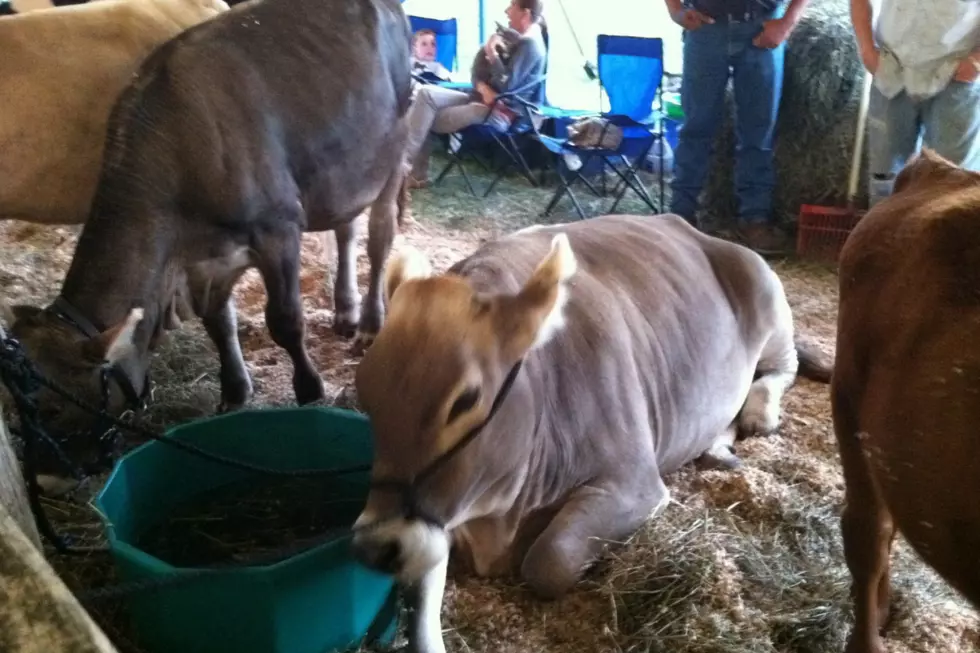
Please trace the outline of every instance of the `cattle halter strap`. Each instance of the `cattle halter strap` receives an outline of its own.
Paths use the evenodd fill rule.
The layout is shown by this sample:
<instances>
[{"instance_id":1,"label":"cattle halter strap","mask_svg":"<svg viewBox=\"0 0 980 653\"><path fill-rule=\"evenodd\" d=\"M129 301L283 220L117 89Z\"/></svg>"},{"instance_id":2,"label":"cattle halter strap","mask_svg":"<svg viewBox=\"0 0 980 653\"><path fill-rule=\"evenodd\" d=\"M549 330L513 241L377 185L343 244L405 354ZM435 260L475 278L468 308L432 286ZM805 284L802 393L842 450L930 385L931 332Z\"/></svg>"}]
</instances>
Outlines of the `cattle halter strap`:
<instances>
[{"instance_id":1,"label":"cattle halter strap","mask_svg":"<svg viewBox=\"0 0 980 653\"><path fill-rule=\"evenodd\" d=\"M109 374L117 382L125 397L127 404L132 407L141 407L149 395L149 380L148 373L145 378L142 393L137 393L131 380L118 366L107 366L102 368L103 402L107 400ZM100 335L99 330L70 303L60 295L54 299L48 310L89 338L94 339Z\"/></svg>"},{"instance_id":2,"label":"cattle halter strap","mask_svg":"<svg viewBox=\"0 0 980 653\"><path fill-rule=\"evenodd\" d=\"M118 365L104 364L100 369L101 409L102 413L92 431L93 436L98 439L101 451L99 465L111 467L119 431L106 417L110 404L111 383L110 378L114 380L123 393L126 405L131 410L140 412L146 408L151 394L149 372L145 374L142 392L137 393L130 378ZM47 310L71 326L90 339L94 339L100 336L100 331L69 302L59 294L54 300ZM85 474L71 465L72 475L79 479L84 478ZM56 454L64 461L64 452L56 446Z\"/></svg>"},{"instance_id":3,"label":"cattle halter strap","mask_svg":"<svg viewBox=\"0 0 980 653\"><path fill-rule=\"evenodd\" d=\"M482 422L473 427L449 449L439 455L424 467L412 480L406 481L391 479L379 479L371 482L371 488L401 493L403 506L403 516L408 519L417 519L442 529L445 525L444 522L421 508L418 499L418 490L421 485L478 436L494 416L509 393L522 367L523 359L519 359L510 370L495 398L487 415Z\"/></svg>"}]
</instances>

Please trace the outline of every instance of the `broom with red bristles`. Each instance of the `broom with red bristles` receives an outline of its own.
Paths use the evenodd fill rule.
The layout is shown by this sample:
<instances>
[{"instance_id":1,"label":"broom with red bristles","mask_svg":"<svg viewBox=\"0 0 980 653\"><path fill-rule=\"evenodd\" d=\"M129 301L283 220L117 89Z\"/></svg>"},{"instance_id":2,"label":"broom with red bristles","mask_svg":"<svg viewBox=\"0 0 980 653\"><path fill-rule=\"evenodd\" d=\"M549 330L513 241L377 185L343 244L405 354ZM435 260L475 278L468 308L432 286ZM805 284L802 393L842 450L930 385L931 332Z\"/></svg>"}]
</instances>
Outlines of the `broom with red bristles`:
<instances>
[{"instance_id":1,"label":"broom with red bristles","mask_svg":"<svg viewBox=\"0 0 980 653\"><path fill-rule=\"evenodd\" d=\"M848 235L863 214L856 209L855 204L862 159L866 122L873 76L866 71L858 113L854 148L852 157L846 207L837 207L809 204L802 204L797 225L797 255L802 258L830 259L835 261Z\"/></svg>"}]
</instances>

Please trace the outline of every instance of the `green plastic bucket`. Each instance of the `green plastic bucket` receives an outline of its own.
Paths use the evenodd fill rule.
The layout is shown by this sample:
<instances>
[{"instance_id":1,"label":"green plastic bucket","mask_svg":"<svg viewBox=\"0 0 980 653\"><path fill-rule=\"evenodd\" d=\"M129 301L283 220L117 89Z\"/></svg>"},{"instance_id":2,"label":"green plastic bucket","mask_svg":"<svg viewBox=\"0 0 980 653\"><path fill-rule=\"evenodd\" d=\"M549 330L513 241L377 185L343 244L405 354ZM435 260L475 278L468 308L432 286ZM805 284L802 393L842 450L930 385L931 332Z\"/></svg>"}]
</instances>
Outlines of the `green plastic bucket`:
<instances>
[{"instance_id":1,"label":"green plastic bucket","mask_svg":"<svg viewBox=\"0 0 980 653\"><path fill-rule=\"evenodd\" d=\"M187 581L176 584L163 582L150 591L139 591L123 599L130 611L140 646L153 653L330 653L355 648L371 627L381 627L380 643L392 642L397 618L387 601L393 589L393 578L373 572L355 561L349 550L349 534L271 565L242 567L202 575L196 569L175 567L138 549L134 544L143 532L167 516L175 508L201 494L259 475L205 459L161 442L152 441L123 456L95 501L105 522L111 553L122 582L167 580L177 574ZM168 436L234 459L277 469L337 468L370 463L372 456L371 430L366 416L337 408L303 407L239 411L182 425L168 432ZM368 472L332 477L330 490L362 506L369 488ZM337 526L349 527L357 513L346 509Z\"/></svg>"}]
</instances>

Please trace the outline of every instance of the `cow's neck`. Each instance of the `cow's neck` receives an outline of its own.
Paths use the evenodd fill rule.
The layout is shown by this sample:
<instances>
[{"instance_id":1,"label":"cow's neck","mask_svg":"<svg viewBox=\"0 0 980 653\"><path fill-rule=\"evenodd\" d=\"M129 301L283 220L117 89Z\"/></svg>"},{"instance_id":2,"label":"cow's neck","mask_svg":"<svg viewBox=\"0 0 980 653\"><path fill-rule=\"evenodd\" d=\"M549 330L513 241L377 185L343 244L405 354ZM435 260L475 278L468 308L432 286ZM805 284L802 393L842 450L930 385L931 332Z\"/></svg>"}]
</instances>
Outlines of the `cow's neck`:
<instances>
[{"instance_id":1,"label":"cow's neck","mask_svg":"<svg viewBox=\"0 0 980 653\"><path fill-rule=\"evenodd\" d=\"M66 300L100 331L119 325L133 308L143 308L144 317L134 334L135 354L141 361L146 359L151 339L163 315L163 304L167 302L164 277L171 251L172 235L162 229L159 221L151 218L149 214L120 216L114 211L93 211L80 236L73 259L62 287L61 296Z\"/></svg>"}]
</instances>

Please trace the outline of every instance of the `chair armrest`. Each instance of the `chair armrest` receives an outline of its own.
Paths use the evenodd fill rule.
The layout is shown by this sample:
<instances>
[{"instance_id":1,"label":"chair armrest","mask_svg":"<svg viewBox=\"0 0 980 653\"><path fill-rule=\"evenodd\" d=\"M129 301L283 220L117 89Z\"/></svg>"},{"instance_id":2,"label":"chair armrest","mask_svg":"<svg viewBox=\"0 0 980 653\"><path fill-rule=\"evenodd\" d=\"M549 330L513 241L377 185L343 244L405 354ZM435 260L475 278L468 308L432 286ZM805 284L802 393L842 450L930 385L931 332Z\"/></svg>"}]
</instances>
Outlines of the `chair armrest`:
<instances>
[{"instance_id":1,"label":"chair armrest","mask_svg":"<svg viewBox=\"0 0 980 653\"><path fill-rule=\"evenodd\" d=\"M601 117L605 119L610 123L620 127L640 127L649 129L654 127L662 118L662 114L658 111L654 111L646 117L639 120L623 114L603 113Z\"/></svg>"}]
</instances>

